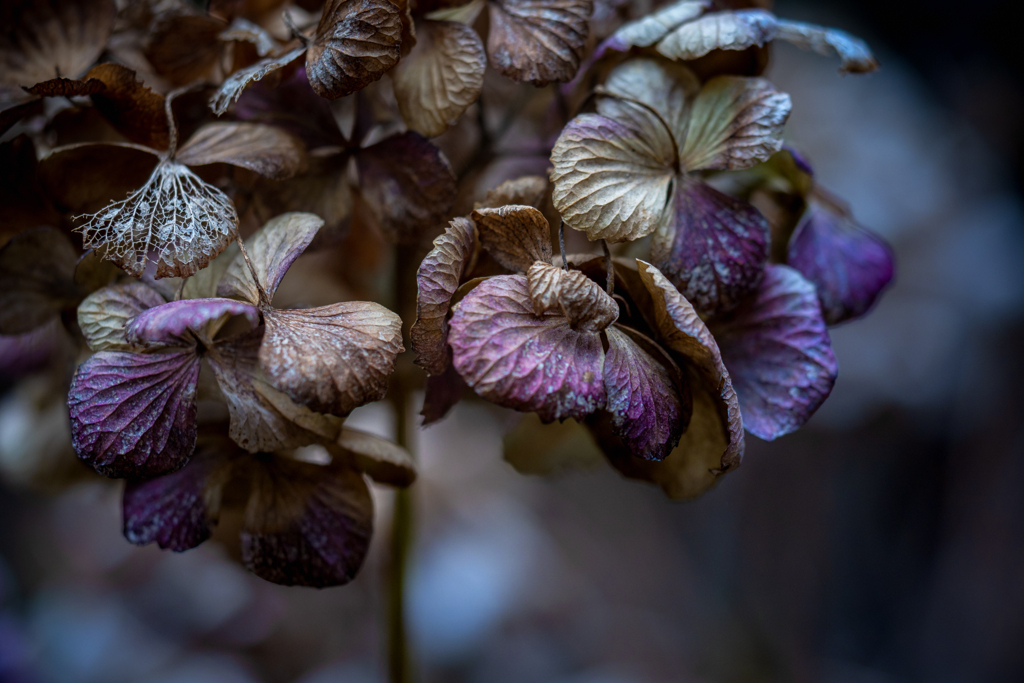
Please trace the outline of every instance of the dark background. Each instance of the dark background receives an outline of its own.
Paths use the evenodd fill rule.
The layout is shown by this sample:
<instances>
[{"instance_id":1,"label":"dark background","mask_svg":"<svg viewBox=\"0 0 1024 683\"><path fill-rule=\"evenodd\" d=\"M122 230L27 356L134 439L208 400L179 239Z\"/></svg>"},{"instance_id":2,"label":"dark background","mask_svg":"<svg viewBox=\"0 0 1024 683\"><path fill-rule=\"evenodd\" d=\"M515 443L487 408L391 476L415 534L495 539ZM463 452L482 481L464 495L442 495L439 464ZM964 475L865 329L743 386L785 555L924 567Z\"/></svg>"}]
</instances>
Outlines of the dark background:
<instances>
[{"instance_id":1,"label":"dark background","mask_svg":"<svg viewBox=\"0 0 1024 683\"><path fill-rule=\"evenodd\" d=\"M833 331L841 375L831 399L805 430L768 445L750 437L744 465L698 502L672 505L657 490L622 480L606 469L543 480L519 475L501 460L500 434L508 415L470 404L422 435L423 474L418 485L419 539L411 588L411 619L419 664L427 681L593 683L809 681L844 683L1024 681L1024 209L1021 202L1024 99L1015 2L838 1L776 4L777 14L839 26L867 39L882 61L882 72L863 78L838 76L835 61L779 46L770 75L795 101L787 136L812 158L821 181L850 202L857 217L891 241L898 255L898 281L870 316ZM366 568L350 587L323 592L280 588L253 579L210 546L178 556L130 546L120 538L116 487L83 485L52 498L4 485L0 498L0 681L88 681L369 683L381 680L383 532L379 532ZM371 428L386 429L391 417L374 407L354 419ZM386 528L391 494L378 489L378 530Z\"/></svg>"}]
</instances>

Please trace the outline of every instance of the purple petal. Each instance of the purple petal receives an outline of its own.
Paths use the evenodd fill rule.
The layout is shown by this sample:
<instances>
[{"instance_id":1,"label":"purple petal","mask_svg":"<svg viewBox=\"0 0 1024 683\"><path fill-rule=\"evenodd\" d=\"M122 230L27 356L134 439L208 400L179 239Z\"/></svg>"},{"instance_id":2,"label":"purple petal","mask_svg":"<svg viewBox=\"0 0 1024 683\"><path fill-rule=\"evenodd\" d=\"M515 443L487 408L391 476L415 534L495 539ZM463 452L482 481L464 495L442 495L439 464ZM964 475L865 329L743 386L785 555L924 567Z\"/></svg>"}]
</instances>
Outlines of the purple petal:
<instances>
[{"instance_id":1,"label":"purple petal","mask_svg":"<svg viewBox=\"0 0 1024 683\"><path fill-rule=\"evenodd\" d=\"M235 114L241 120L268 123L284 129L302 139L310 149L327 146L343 146L347 144L332 113L329 101L318 96L309 84L304 67L297 69L289 78L273 88L263 81L255 83L242 93L235 106ZM301 111L301 117L295 114Z\"/></svg>"},{"instance_id":2,"label":"purple petal","mask_svg":"<svg viewBox=\"0 0 1024 683\"><path fill-rule=\"evenodd\" d=\"M461 399L466 386L464 381L450 363L441 375L428 375L426 379L423 404L420 414L423 418L422 426L427 427L443 419L447 414Z\"/></svg>"},{"instance_id":3,"label":"purple petal","mask_svg":"<svg viewBox=\"0 0 1024 683\"><path fill-rule=\"evenodd\" d=\"M666 367L656 360L625 333L614 327L608 327L606 332L609 345L604 366L604 383L607 394L607 410L611 413L614 430L623 440L634 456L649 460L663 460L678 443L687 421L680 398Z\"/></svg>"},{"instance_id":4,"label":"purple petal","mask_svg":"<svg viewBox=\"0 0 1024 683\"><path fill-rule=\"evenodd\" d=\"M806 218L794 235L789 246L787 262L815 285L827 324L832 325L862 316L870 309L894 276L894 258L891 250L881 238L844 216L829 211L823 207L812 205Z\"/></svg>"},{"instance_id":5,"label":"purple petal","mask_svg":"<svg viewBox=\"0 0 1024 683\"><path fill-rule=\"evenodd\" d=\"M806 157L790 145L784 145L782 151L788 152L798 170L808 175L813 176L814 174L813 168Z\"/></svg>"},{"instance_id":6,"label":"purple petal","mask_svg":"<svg viewBox=\"0 0 1024 683\"><path fill-rule=\"evenodd\" d=\"M217 468L218 461L212 456L203 457L197 454L185 467L174 473L140 482L131 482L126 485L122 500L123 520L123 534L128 541L136 545L155 543L161 548L180 552L196 547L210 537L215 520L208 514L206 492L210 474Z\"/></svg>"},{"instance_id":7,"label":"purple petal","mask_svg":"<svg viewBox=\"0 0 1024 683\"><path fill-rule=\"evenodd\" d=\"M54 320L24 334L8 336L0 334L0 380L6 381L25 376L43 368L48 364L60 345L61 337L65 334L59 321Z\"/></svg>"},{"instance_id":8,"label":"purple petal","mask_svg":"<svg viewBox=\"0 0 1024 683\"><path fill-rule=\"evenodd\" d=\"M241 536L243 561L248 569L265 580L284 585L327 587L348 583L358 571L368 550L373 528L373 506L368 488L362 475L351 470L325 467L276 458L255 472L254 486Z\"/></svg>"},{"instance_id":9,"label":"purple petal","mask_svg":"<svg viewBox=\"0 0 1024 683\"><path fill-rule=\"evenodd\" d=\"M112 477L147 478L177 470L186 463L194 448L196 440L196 392L200 363L199 357L192 349L167 353L143 354L110 351L97 353L80 366L72 381L68 400L72 429L72 443L78 455L102 474Z\"/></svg>"},{"instance_id":10,"label":"purple petal","mask_svg":"<svg viewBox=\"0 0 1024 683\"><path fill-rule=\"evenodd\" d=\"M535 315L528 292L526 278L522 276L496 276L480 284L458 304L450 324L449 342L453 350L453 363L460 375L479 395L499 405L524 412L535 412L546 422L572 417L578 420L604 405L606 396L602 376L604 356L599 334L574 331L564 316L553 313Z\"/></svg>"},{"instance_id":11,"label":"purple petal","mask_svg":"<svg viewBox=\"0 0 1024 683\"><path fill-rule=\"evenodd\" d=\"M739 398L744 427L755 435L768 441L796 430L806 422L831 392L838 370L814 286L791 267L771 264L766 270L764 278L756 294L732 314L711 326Z\"/></svg>"},{"instance_id":12,"label":"purple petal","mask_svg":"<svg viewBox=\"0 0 1024 683\"><path fill-rule=\"evenodd\" d=\"M201 332L206 325L224 315L245 315L253 327L259 323L259 311L253 306L243 302L224 298L211 298L174 301L144 311L129 322L127 329L127 337L130 342L148 345L181 345L190 343L185 336L186 330Z\"/></svg>"},{"instance_id":13,"label":"purple petal","mask_svg":"<svg viewBox=\"0 0 1024 683\"><path fill-rule=\"evenodd\" d=\"M694 306L701 314L713 314L731 310L756 288L768 259L769 225L762 215L751 205L722 193L702 182L683 181L676 191L674 227L656 233L651 249L652 261Z\"/></svg>"}]
</instances>

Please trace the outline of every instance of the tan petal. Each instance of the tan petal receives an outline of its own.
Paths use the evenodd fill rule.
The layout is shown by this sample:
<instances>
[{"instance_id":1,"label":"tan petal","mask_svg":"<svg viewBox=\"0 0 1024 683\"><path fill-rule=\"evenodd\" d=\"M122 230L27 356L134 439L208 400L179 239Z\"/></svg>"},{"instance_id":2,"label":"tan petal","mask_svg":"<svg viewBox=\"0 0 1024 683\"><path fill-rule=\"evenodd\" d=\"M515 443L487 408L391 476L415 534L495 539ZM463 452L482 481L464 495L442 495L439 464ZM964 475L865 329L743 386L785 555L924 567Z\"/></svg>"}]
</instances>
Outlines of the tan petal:
<instances>
[{"instance_id":1,"label":"tan petal","mask_svg":"<svg viewBox=\"0 0 1024 683\"><path fill-rule=\"evenodd\" d=\"M756 10L725 11L710 13L696 20L684 24L664 38L655 46L659 53L671 59L692 60L703 56L716 49L729 50L742 50L755 45L761 46L773 39L777 29L777 20L770 12Z\"/></svg>"},{"instance_id":2,"label":"tan petal","mask_svg":"<svg viewBox=\"0 0 1024 683\"><path fill-rule=\"evenodd\" d=\"M512 429L507 432L503 439L503 458L521 474L548 475L569 471L593 470L604 463L601 451L585 428L573 419L545 425L535 413L529 413L522 416Z\"/></svg>"},{"instance_id":3,"label":"tan petal","mask_svg":"<svg viewBox=\"0 0 1024 683\"><path fill-rule=\"evenodd\" d=\"M94 351L121 351L136 350L136 346L128 342L125 334L129 322L143 311L165 303L164 298L146 284L135 282L126 284L104 287L84 299L78 307L77 316L79 325L90 349Z\"/></svg>"},{"instance_id":4,"label":"tan petal","mask_svg":"<svg viewBox=\"0 0 1024 683\"><path fill-rule=\"evenodd\" d=\"M359 470L363 472L379 483L403 487L411 485L416 479L417 469L411 454L404 448L389 440L373 434L346 427L342 429L337 441L327 448L333 453L338 450Z\"/></svg>"},{"instance_id":5,"label":"tan petal","mask_svg":"<svg viewBox=\"0 0 1024 683\"><path fill-rule=\"evenodd\" d=\"M594 114L583 114L572 120L565 128L556 142L551 155L554 205L568 226L586 232L590 240L604 239L613 242L636 239L651 233L669 217L674 174L673 165L674 150L665 146L667 138L655 128L636 130L613 119Z\"/></svg>"},{"instance_id":6,"label":"tan petal","mask_svg":"<svg viewBox=\"0 0 1024 683\"><path fill-rule=\"evenodd\" d=\"M657 143L657 149L670 158L675 155L671 144L679 145L685 135L691 102L697 95L700 89L700 83L692 71L685 66L662 59L640 58L628 60L616 67L608 76L600 91L614 97L601 97L597 104L597 113L617 120L635 130L645 130ZM621 100L631 100L647 106L641 106Z\"/></svg>"},{"instance_id":7,"label":"tan petal","mask_svg":"<svg viewBox=\"0 0 1024 683\"><path fill-rule=\"evenodd\" d=\"M438 21L449 21L458 22L468 26L473 26L486 4L486 0L472 0L464 4L460 4L435 10L426 15L428 19Z\"/></svg>"},{"instance_id":8,"label":"tan petal","mask_svg":"<svg viewBox=\"0 0 1024 683\"><path fill-rule=\"evenodd\" d=\"M536 86L542 86L552 82L567 82L575 76L581 61L588 33L588 20L592 11L592 0L490 0L490 31L486 48L493 67L516 82L529 82Z\"/></svg>"},{"instance_id":9,"label":"tan petal","mask_svg":"<svg viewBox=\"0 0 1024 683\"><path fill-rule=\"evenodd\" d=\"M496 208L482 208L474 211L472 217L477 226L481 245L505 268L512 271L526 272L535 261L550 262L552 254L550 228L547 220L540 211L530 206L520 205L510 205Z\"/></svg>"},{"instance_id":10,"label":"tan petal","mask_svg":"<svg viewBox=\"0 0 1024 683\"><path fill-rule=\"evenodd\" d=\"M378 304L369 302L345 302L312 309L265 311L266 331L260 353L260 364L275 385L297 402L319 412L345 416L359 406L383 398L398 354L403 350L400 317Z\"/></svg>"},{"instance_id":11,"label":"tan petal","mask_svg":"<svg viewBox=\"0 0 1024 683\"><path fill-rule=\"evenodd\" d=\"M619 308L614 299L599 285L578 270L566 270L548 263L536 262L529 268L527 275L527 284L534 311L539 315L552 310L559 311L567 318L574 329L595 332L605 329L618 318Z\"/></svg>"},{"instance_id":12,"label":"tan petal","mask_svg":"<svg viewBox=\"0 0 1024 683\"><path fill-rule=\"evenodd\" d=\"M447 344L448 323L447 318L453 297L463 276L470 270L476 244L476 230L472 221L462 216L452 220L445 232L434 240L432 249L424 259L417 271L417 318L411 330L411 344L417 355L416 364L422 367L431 375L441 375L450 364L450 354Z\"/></svg>"},{"instance_id":13,"label":"tan petal","mask_svg":"<svg viewBox=\"0 0 1024 683\"><path fill-rule=\"evenodd\" d=\"M205 268L187 279L181 291L181 299L189 299L212 298L217 297L218 286L226 271L240 254L240 250L236 242L229 245Z\"/></svg>"},{"instance_id":14,"label":"tan petal","mask_svg":"<svg viewBox=\"0 0 1024 683\"><path fill-rule=\"evenodd\" d=\"M144 54L156 73L175 86L182 86L207 77L216 65L221 55L222 46L217 37L225 27L225 21L215 16L168 13L158 19L151 30Z\"/></svg>"},{"instance_id":15,"label":"tan petal","mask_svg":"<svg viewBox=\"0 0 1024 683\"><path fill-rule=\"evenodd\" d=\"M82 80L97 79L106 86L102 92L92 95L93 104L115 128L130 141L161 150L167 148L169 135L164 96L155 92L138 80L134 71L116 63L105 63L94 67L85 74Z\"/></svg>"},{"instance_id":16,"label":"tan petal","mask_svg":"<svg viewBox=\"0 0 1024 683\"><path fill-rule=\"evenodd\" d=\"M470 27L454 22L423 21L419 24L418 42L410 54L399 63L392 74L395 93L400 111L409 128L429 137L440 135L478 98L482 87L486 61L482 44L478 35Z\"/></svg>"},{"instance_id":17,"label":"tan petal","mask_svg":"<svg viewBox=\"0 0 1024 683\"><path fill-rule=\"evenodd\" d=\"M782 131L791 109L790 95L779 92L766 79L720 76L708 81L693 104L688 132L682 146L680 164L687 170L736 170L749 168L767 159L782 148Z\"/></svg>"},{"instance_id":18,"label":"tan petal","mask_svg":"<svg viewBox=\"0 0 1024 683\"><path fill-rule=\"evenodd\" d=\"M525 176L503 182L495 188L488 191L485 200L474 204L474 209L489 208L495 208L507 205L528 205L539 209L544 200L545 195L548 189L548 180L542 176Z\"/></svg>"},{"instance_id":19,"label":"tan petal","mask_svg":"<svg viewBox=\"0 0 1024 683\"><path fill-rule=\"evenodd\" d=\"M275 126L241 122L213 122L203 126L189 139L177 153L176 158L179 162L191 166L199 166L215 163L225 163L245 168L270 178L281 179L293 176L303 168L306 162L305 147L297 137Z\"/></svg>"},{"instance_id":20,"label":"tan petal","mask_svg":"<svg viewBox=\"0 0 1024 683\"><path fill-rule=\"evenodd\" d=\"M265 57L280 48L279 44L268 31L261 26L241 17L235 17L229 26L218 35L219 40L245 42L252 44L260 57Z\"/></svg>"},{"instance_id":21,"label":"tan petal","mask_svg":"<svg viewBox=\"0 0 1024 683\"><path fill-rule=\"evenodd\" d=\"M262 302L243 255L239 253L224 274L217 291L220 296L237 297L254 304L269 303L290 266L306 248L323 224L323 220L313 214L296 212L283 214L270 220L246 242L246 250L259 282L268 298L268 302Z\"/></svg>"},{"instance_id":22,"label":"tan petal","mask_svg":"<svg viewBox=\"0 0 1024 683\"><path fill-rule=\"evenodd\" d=\"M0 83L15 86L29 86L56 77L77 78L92 65L102 52L113 28L116 6L112 0L69 0L62 2L44 2L34 1L6 3L0 14L0 25L3 33L0 37Z\"/></svg>"},{"instance_id":23,"label":"tan petal","mask_svg":"<svg viewBox=\"0 0 1024 683\"><path fill-rule=\"evenodd\" d=\"M306 70L310 83L317 94L328 99L336 99L360 90L379 78L399 61L402 35L402 23L400 9L388 0L330 0L324 8L313 42L306 56Z\"/></svg>"},{"instance_id":24,"label":"tan petal","mask_svg":"<svg viewBox=\"0 0 1024 683\"><path fill-rule=\"evenodd\" d=\"M663 7L635 21L627 23L618 29L610 39L618 50L623 51L631 47L649 47L661 39L673 29L700 16L712 3L708 0L681 0Z\"/></svg>"},{"instance_id":25,"label":"tan petal","mask_svg":"<svg viewBox=\"0 0 1024 683\"><path fill-rule=\"evenodd\" d=\"M269 74L282 68L302 56L306 51L305 46L300 46L280 56L267 58L236 72L223 83L219 89L210 100L210 107L218 116L224 114L230 105L236 101L244 89L253 83L260 80Z\"/></svg>"},{"instance_id":26,"label":"tan petal","mask_svg":"<svg viewBox=\"0 0 1024 683\"><path fill-rule=\"evenodd\" d=\"M329 443L338 438L343 422L340 418L314 412L291 401L288 396L273 387L259 367L258 355L263 329L258 328L250 333L232 338L227 342L216 345L208 355L219 386L224 395L230 417L230 437L242 447L251 452L269 452L300 447L316 443Z\"/></svg>"},{"instance_id":27,"label":"tan petal","mask_svg":"<svg viewBox=\"0 0 1024 683\"><path fill-rule=\"evenodd\" d=\"M879 65L868 46L862 40L843 31L795 21L779 20L777 39L786 41L803 49L809 49L826 56L837 56L841 59L840 71L850 73L869 73L877 70Z\"/></svg>"},{"instance_id":28,"label":"tan petal","mask_svg":"<svg viewBox=\"0 0 1024 683\"><path fill-rule=\"evenodd\" d=\"M62 308L75 305L79 295L73 279L77 256L74 248L64 233L52 228L42 227L30 229L18 234L0 248L0 335L24 334L40 326L58 314Z\"/></svg>"}]
</instances>

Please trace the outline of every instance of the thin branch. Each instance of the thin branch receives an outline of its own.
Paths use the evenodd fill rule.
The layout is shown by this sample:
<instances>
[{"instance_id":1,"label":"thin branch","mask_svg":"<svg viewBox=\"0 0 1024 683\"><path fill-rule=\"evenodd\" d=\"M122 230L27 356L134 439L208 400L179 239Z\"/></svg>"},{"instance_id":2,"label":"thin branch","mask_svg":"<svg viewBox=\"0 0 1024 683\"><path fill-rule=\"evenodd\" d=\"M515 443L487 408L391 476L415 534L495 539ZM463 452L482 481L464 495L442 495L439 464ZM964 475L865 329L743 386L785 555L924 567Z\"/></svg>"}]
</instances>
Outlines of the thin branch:
<instances>
[{"instance_id":1,"label":"thin branch","mask_svg":"<svg viewBox=\"0 0 1024 683\"><path fill-rule=\"evenodd\" d=\"M568 264L565 247L564 228L564 220L560 219L558 234L560 254L562 259L564 270L568 270Z\"/></svg>"},{"instance_id":2,"label":"thin branch","mask_svg":"<svg viewBox=\"0 0 1024 683\"><path fill-rule=\"evenodd\" d=\"M614 296L614 266L611 253L606 240L600 239L605 259L606 271L606 290L609 296Z\"/></svg>"}]
</instances>

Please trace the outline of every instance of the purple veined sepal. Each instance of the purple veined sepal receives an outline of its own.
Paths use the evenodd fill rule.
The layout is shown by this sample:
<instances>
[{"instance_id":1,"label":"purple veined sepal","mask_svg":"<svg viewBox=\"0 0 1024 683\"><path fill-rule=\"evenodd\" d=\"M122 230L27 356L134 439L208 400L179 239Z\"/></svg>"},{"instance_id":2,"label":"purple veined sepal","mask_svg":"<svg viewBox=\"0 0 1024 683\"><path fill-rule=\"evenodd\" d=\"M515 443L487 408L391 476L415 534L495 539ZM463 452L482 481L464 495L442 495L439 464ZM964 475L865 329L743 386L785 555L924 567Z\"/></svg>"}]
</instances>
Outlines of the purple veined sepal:
<instances>
[{"instance_id":1,"label":"purple veined sepal","mask_svg":"<svg viewBox=\"0 0 1024 683\"><path fill-rule=\"evenodd\" d=\"M126 337L129 342L140 344L147 347L162 346L185 346L191 343L186 333L189 331L202 333L207 325L225 316L243 315L254 328L259 322L259 312L257 308L244 302L225 298L210 298L206 299L189 299L170 302L144 310L128 323Z\"/></svg>"},{"instance_id":2,"label":"purple veined sepal","mask_svg":"<svg viewBox=\"0 0 1024 683\"><path fill-rule=\"evenodd\" d=\"M805 424L831 392L838 370L825 322L814 286L797 271L785 265L769 265L757 291L731 313L711 321L709 326L714 334L739 399L744 425L749 432L763 439L772 440L794 431Z\"/></svg>"},{"instance_id":3,"label":"purple veined sepal","mask_svg":"<svg viewBox=\"0 0 1024 683\"><path fill-rule=\"evenodd\" d=\"M816 287L826 323L834 325L863 316L870 310L886 287L892 282L895 273L894 254L882 238L858 224L848 214L812 201L789 242L787 263L798 271Z\"/></svg>"},{"instance_id":4,"label":"purple veined sepal","mask_svg":"<svg viewBox=\"0 0 1024 683\"><path fill-rule=\"evenodd\" d=\"M165 352L146 354L115 351L102 351L89 358L76 371L69 391L68 404L72 428L72 442L77 455L100 473L110 477L138 479L156 476L177 470L188 461L196 442L196 393L201 360L192 347Z\"/></svg>"}]
</instances>

